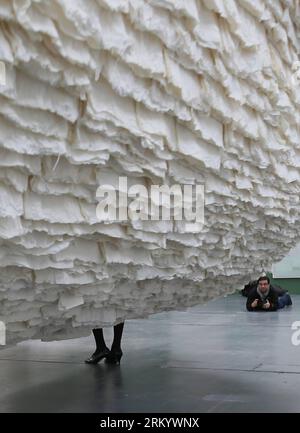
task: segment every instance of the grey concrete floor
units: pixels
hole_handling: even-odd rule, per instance
[[[88,412],[92,413],[143,412],[300,412],[300,346],[293,346],[291,339],[293,332],[290,327],[294,321],[300,321],[300,296],[293,295],[293,307],[277,312],[250,313],[245,310],[245,298],[237,295],[211,301],[207,305],[191,308],[184,312],[173,312],[158,314],[144,320],[130,320],[125,323],[122,349],[124,353],[120,366],[109,366],[102,362],[95,366],[86,365],[83,360],[94,351],[93,337],[54,342],[28,341],[0,351],[0,412],[22,413],[27,412]],[[112,329],[104,329],[108,345],[112,337]]]

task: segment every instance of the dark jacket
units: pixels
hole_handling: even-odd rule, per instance
[[[247,300],[246,307],[248,311],[276,311],[278,308],[278,294],[276,290],[271,286],[270,287],[269,293],[266,299],[267,300],[268,300],[270,304],[270,308],[268,309],[263,309],[263,303],[261,300],[260,296],[257,291],[257,287],[251,290],[248,296]],[[251,307],[252,302],[256,299],[259,299],[258,304],[256,308]]]

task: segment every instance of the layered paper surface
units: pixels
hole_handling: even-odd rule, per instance
[[[108,326],[130,318],[146,317],[153,313],[192,306],[241,288],[245,282],[284,257],[300,238],[299,212],[300,166],[300,96],[294,64],[299,60],[299,3],[291,0],[35,0],[0,0],[0,61],[5,64],[5,80],[0,83],[0,319],[6,326],[8,342],[15,342],[32,338],[51,340],[87,335],[93,327]],[[205,224],[199,232],[186,233],[181,221],[144,221],[100,222],[96,214],[96,191],[100,184],[116,184],[119,176],[127,176],[129,184],[205,184]]]

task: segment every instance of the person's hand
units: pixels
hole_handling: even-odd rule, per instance
[[[258,303],[258,299],[255,299],[251,304],[251,306],[252,308],[256,308]]]
[[[270,302],[268,301],[263,305],[263,309],[269,309],[270,307]]]

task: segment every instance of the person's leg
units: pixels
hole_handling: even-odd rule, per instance
[[[100,352],[107,348],[106,344],[105,343],[103,332],[103,328],[94,328],[92,331],[93,333],[96,345],[96,352]]]
[[[286,307],[284,306],[288,306],[292,305],[292,301],[290,295],[287,293],[285,293],[285,294],[279,297],[278,298],[278,308],[280,309]]]
[[[85,362],[90,364],[94,364],[98,363],[101,359],[105,358],[109,353],[109,350],[106,345],[105,342],[102,328],[94,328],[92,331],[93,333],[96,345],[96,349],[92,356],[86,360],[85,361]]]
[[[283,298],[282,300],[283,296],[279,296],[278,299],[278,309],[281,309],[285,307],[284,299]]]
[[[124,325],[124,321],[119,324],[114,326],[114,337],[110,353],[106,358],[106,362],[114,364],[119,364],[122,356],[121,343]]]
[[[291,297],[288,292],[285,294],[286,304],[288,306],[292,305],[292,301]]]
[[[123,331],[124,326],[124,322],[114,326],[114,337],[112,345],[111,350],[117,350],[121,349],[121,342]]]

